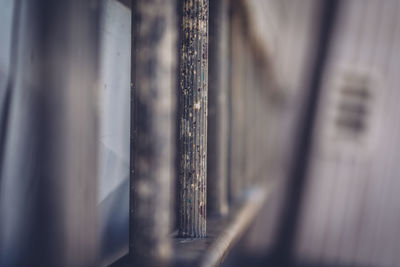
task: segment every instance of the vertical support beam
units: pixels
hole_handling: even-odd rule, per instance
[[[240,3],[233,1],[232,4],[232,13],[231,38],[232,54],[231,97],[230,101],[231,109],[231,126],[230,124],[231,135],[230,146],[231,154],[230,158],[231,174],[229,178],[229,198],[230,202],[235,202],[242,191],[244,183],[243,178],[244,163],[243,159],[245,151],[244,150],[244,134],[245,129],[244,124],[244,104],[243,97],[245,73],[245,64],[246,60],[245,53],[245,44],[243,38],[243,22],[240,13]]]
[[[322,80],[326,67],[327,62],[330,56],[331,42],[335,32],[336,21],[340,8],[341,0],[324,0],[319,3],[318,18],[318,28],[311,47],[309,67],[306,73],[307,77],[304,87],[305,99],[302,107],[301,116],[298,122],[298,132],[296,136],[294,151],[289,173],[288,181],[281,213],[281,216],[275,242],[272,262],[269,263],[273,266],[292,266],[295,261],[294,249],[296,242],[300,211],[302,204],[304,191],[307,180],[315,129],[315,124],[317,116],[317,109],[320,98]]]
[[[156,1],[138,0],[133,2],[132,29],[132,97],[133,101],[131,119],[131,169],[130,234],[130,255],[133,262],[139,266],[165,266],[169,264],[171,253],[171,248],[169,235],[171,220],[171,204],[174,164],[174,140],[173,136],[175,117],[174,85],[176,45],[177,27],[175,10],[176,6],[175,1],[160,0]]]
[[[16,50],[15,72],[10,83],[12,94],[7,125],[7,135],[4,154],[4,167],[1,174],[0,211],[0,266],[97,266],[98,241],[97,236],[97,172],[97,146],[96,97],[98,37],[99,25],[98,21],[100,12],[98,1],[81,1],[21,0],[20,20],[18,28],[18,42],[12,44]]]
[[[209,214],[220,216],[226,214],[228,210],[227,171],[228,161],[227,155],[228,151],[228,83],[229,75],[228,71],[229,49],[229,33],[228,0],[210,1],[210,33],[209,66],[209,103],[208,126],[208,143],[207,147],[208,151],[207,168],[207,209]]]
[[[246,142],[245,147],[245,159],[246,157],[244,175],[245,180],[245,184],[246,188],[250,188],[254,183],[255,174],[256,168],[254,165],[255,158],[254,157],[254,150],[252,144],[254,139],[255,123],[255,115],[253,109],[256,104],[252,97],[256,89],[254,85],[255,75],[254,76],[255,68],[255,63],[253,59],[253,51],[251,46],[247,46],[247,50],[246,53],[247,57],[246,64],[246,77],[245,96],[243,100],[245,103],[245,130],[246,128],[245,137]]]
[[[183,0],[182,6],[183,10],[181,25],[182,29],[182,39],[180,55],[180,135],[180,157],[179,192],[179,236],[184,237],[206,237],[206,210],[207,136],[208,84],[208,0]]]
[[[241,193],[248,188],[250,183],[249,168],[248,164],[252,160],[248,157],[250,156],[248,152],[249,145],[248,138],[252,128],[248,127],[251,125],[252,120],[250,121],[248,117],[249,115],[249,108],[248,104],[249,98],[249,90],[253,90],[250,87],[250,74],[251,63],[249,55],[250,53],[249,39],[244,24],[243,27],[243,34],[241,39],[243,47],[243,51],[242,51],[244,58],[241,66],[243,75],[241,82],[240,95],[238,102],[242,102],[242,114],[240,132],[241,145],[240,152],[240,165]],[[243,19],[243,23],[245,23],[245,19]]]

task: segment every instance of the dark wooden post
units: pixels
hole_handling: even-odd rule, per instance
[[[180,129],[179,135],[180,139],[179,208],[179,236],[184,237],[206,237],[206,210],[207,136],[208,84],[208,0],[183,0],[182,5],[183,11],[181,24],[182,32],[182,39],[180,55]]]
[[[177,26],[175,10],[176,6],[175,1],[165,0],[152,1],[144,0],[133,1],[132,32],[132,95],[133,102],[131,120],[131,191],[130,214],[130,255],[133,262],[139,266],[164,266],[169,264],[171,253],[171,248],[169,235],[171,220],[171,206],[174,164],[174,135],[175,111],[174,90],[176,69],[175,65]]]
[[[209,69],[209,100],[208,137],[207,182],[207,207],[209,214],[217,215],[223,215],[227,213],[228,209],[228,186],[227,182],[228,148],[228,83],[229,75],[228,71],[229,49],[229,6],[227,0],[210,1],[210,30]]]

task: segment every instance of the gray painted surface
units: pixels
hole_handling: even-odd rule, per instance
[[[398,115],[400,111],[398,102],[399,94],[398,86],[399,82],[400,54],[395,50],[400,44],[400,1],[376,1],[372,0],[364,1],[353,0],[344,2],[333,47],[333,51],[326,76],[322,101],[319,112],[320,116],[316,131],[318,138],[314,144],[314,156],[303,211],[302,221],[299,230],[300,235],[296,250],[299,259],[311,261],[321,261],[336,264],[352,264],[364,266],[399,266],[400,236],[399,226],[400,222],[399,194],[400,186],[398,175],[400,170],[398,162],[399,153],[397,146],[400,134]],[[371,88],[372,100],[369,104],[367,127],[362,138],[345,139],[334,134],[332,126],[332,107],[337,105],[334,92],[338,90],[337,83],[348,70],[370,75],[375,82]]]
[[[13,19],[12,19],[15,1],[11,0],[5,0],[0,2],[0,47],[0,111],[3,108],[4,94],[6,91],[6,87],[9,75],[11,46],[12,30],[12,25]]]
[[[128,251],[129,221],[129,153],[130,105],[130,71],[131,27],[131,13],[129,9],[116,0],[103,0],[103,14],[101,26],[99,97],[99,188],[98,201],[100,217],[101,256],[103,264],[111,263]]]
[[[265,36],[265,43],[270,44],[267,48],[274,73],[277,77],[279,84],[274,88],[268,87],[268,96],[270,100],[266,105],[266,112],[262,112],[262,117],[269,117],[268,132],[263,135],[268,144],[268,150],[266,158],[260,157],[267,162],[265,174],[268,178],[280,181],[261,212],[259,216],[248,233],[243,240],[241,250],[252,255],[261,255],[270,250],[275,241],[285,190],[286,179],[293,150],[293,141],[296,137],[296,123],[304,97],[303,89],[304,77],[306,73],[305,63],[310,52],[309,48],[314,34],[313,27],[315,20],[315,0],[298,1],[294,0],[269,0],[263,1],[252,0],[253,21],[258,23],[259,32]]]

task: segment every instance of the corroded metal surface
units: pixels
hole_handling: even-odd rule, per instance
[[[206,201],[207,143],[208,67],[208,0],[184,0],[182,4],[183,11],[181,24],[182,30],[182,39],[180,55],[180,128],[179,136],[180,148],[179,201],[179,218],[178,225],[180,237],[205,237],[206,233]]]
[[[173,160],[174,150],[173,131],[175,108],[175,102],[173,96],[173,79],[175,68],[176,40],[175,5],[174,1],[153,1],[141,0],[134,2],[132,24],[133,41],[132,70],[132,97],[133,101],[132,112],[132,121],[131,180],[130,228],[130,253],[132,261],[139,266],[164,266],[168,264],[171,252],[169,234],[170,222],[173,172]]]

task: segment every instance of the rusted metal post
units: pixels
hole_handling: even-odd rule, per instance
[[[182,41],[180,55],[180,128],[179,139],[180,145],[179,202],[179,218],[178,225],[180,237],[190,237],[197,238],[206,236],[206,204],[207,142],[208,76],[208,0],[183,0],[182,5],[183,11],[181,25],[182,31],[181,35]]]
[[[228,79],[229,75],[228,71],[229,49],[229,17],[228,0],[222,0],[220,1],[210,1],[210,38],[209,61],[209,103],[208,126],[208,148],[207,171],[207,209],[209,214],[218,216],[226,214],[228,210],[227,176],[228,152]]]
[[[169,235],[171,220],[171,206],[174,164],[174,140],[173,136],[175,117],[174,84],[176,45],[177,27],[175,9],[176,5],[174,1],[161,0],[155,1],[139,0],[133,1],[132,32],[132,97],[133,101],[131,119],[131,186],[130,217],[130,252],[131,260],[139,266],[164,266],[169,264],[171,253],[171,248]]]

